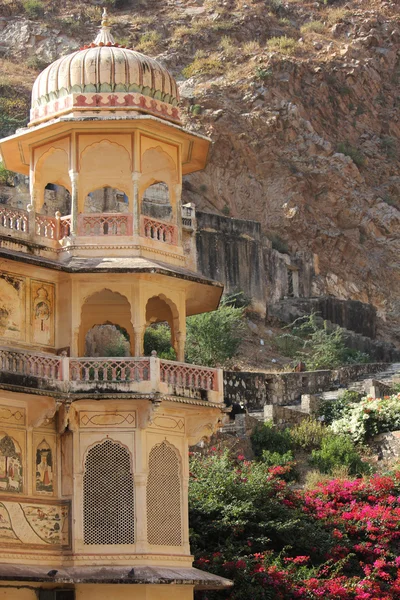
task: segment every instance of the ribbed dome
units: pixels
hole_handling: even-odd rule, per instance
[[[176,82],[169,72],[155,60],[135,51],[122,47],[115,43],[110,33],[106,15],[103,15],[103,26],[95,41],[87,47],[59,59],[47,67],[37,78],[33,86],[32,99],[31,124],[55,117],[57,113],[85,110],[137,110],[154,114],[175,121],[179,120],[179,114],[176,108],[179,98]]]

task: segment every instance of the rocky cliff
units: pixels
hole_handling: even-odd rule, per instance
[[[400,163],[399,159],[400,141],[400,1],[317,2],[270,0],[170,0],[166,2],[115,0],[116,8],[112,13],[117,40],[158,58],[179,78],[185,125],[208,135],[214,140],[207,169],[185,180],[185,200],[194,202],[199,209],[261,222],[263,235],[291,251],[312,253],[315,272],[313,295],[329,295],[373,304],[378,312],[378,336],[400,341]],[[28,106],[29,90],[37,73],[44,65],[93,37],[101,10],[90,3],[3,0],[0,7],[0,127],[4,135],[21,123]]]

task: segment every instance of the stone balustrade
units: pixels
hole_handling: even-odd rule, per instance
[[[133,226],[133,216],[129,213],[80,213],[78,217],[78,224],[77,235],[85,237],[110,236],[132,236],[135,232]],[[58,213],[54,216],[34,214],[31,223],[34,233],[37,237],[49,240],[59,241],[70,235],[71,221],[71,216],[62,216]],[[148,218],[142,214],[140,228],[140,236],[170,245],[178,245],[178,230],[177,226],[167,222]],[[0,232],[26,234],[30,234],[30,220],[28,211],[0,206]],[[192,224],[192,217],[186,217],[188,221]],[[191,214],[193,209],[189,209]]]
[[[154,357],[123,357],[97,358],[57,356],[43,353],[34,353],[0,346],[0,382],[27,387],[39,387],[39,379],[41,389],[47,389],[46,381],[49,385],[49,389],[55,389],[66,392],[108,392],[112,390],[123,392],[136,392],[146,394],[162,393],[204,400],[218,403],[223,401],[223,385],[222,370],[165,360]]]

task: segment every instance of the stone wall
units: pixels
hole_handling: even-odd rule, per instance
[[[371,444],[372,447],[378,456],[379,459],[388,460],[396,459],[400,457],[400,431],[395,431],[391,432],[385,433],[380,434],[374,438]]]
[[[386,367],[382,363],[353,365],[335,370],[325,370],[296,373],[268,373],[224,371],[224,400],[228,405],[237,404],[241,405],[249,412],[258,412],[264,410],[264,406],[269,404],[278,405],[291,405],[300,402],[302,394],[316,394],[338,386],[345,386],[350,382],[368,373],[380,372]]]
[[[225,283],[225,293],[243,291],[245,295],[252,299],[254,308],[265,315],[266,294],[265,289],[265,278],[260,223],[256,222],[229,218],[210,213],[196,212],[197,229],[196,236],[197,260],[197,268],[203,275]]]
[[[197,268],[203,275],[223,282],[225,286],[225,293],[243,291],[246,296],[252,299],[253,308],[263,316],[269,303],[278,301],[288,295],[291,289],[295,296],[310,296],[313,273],[313,264],[311,256],[301,252],[291,256],[273,249],[271,241],[262,234],[260,222],[230,218],[215,214],[196,211],[197,230],[196,235],[197,259]]]

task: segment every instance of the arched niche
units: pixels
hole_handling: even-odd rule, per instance
[[[178,353],[177,344],[177,334],[179,330],[180,321],[179,318],[179,314],[176,306],[172,301],[162,294],[152,297],[147,301],[146,308],[146,327],[159,323],[168,323],[171,331],[171,345],[174,349],[176,353]]]
[[[50,182],[45,185],[44,192],[44,201],[40,212],[45,215],[54,216],[56,212],[60,212],[63,217],[71,214],[71,195],[68,189],[62,185]]]
[[[52,450],[49,444],[43,439],[36,449],[36,467],[35,488],[37,493],[42,494],[52,495],[54,490],[53,485],[53,459],[54,459]]]
[[[129,200],[127,194],[122,190],[108,186],[103,186],[89,192],[85,199],[84,208],[84,213],[120,213],[127,212],[129,207]]]
[[[14,439],[5,432],[0,432],[0,491],[19,493],[23,493],[23,460],[21,448],[15,439]]]
[[[85,337],[85,356],[90,357],[124,357],[131,356],[130,345],[130,336],[126,329],[120,326],[109,323],[104,323],[106,324],[93,326],[87,333]]]
[[[85,349],[86,337],[88,333],[94,326],[105,325],[115,325],[126,331],[130,341],[130,349],[131,355],[133,355],[134,345],[134,333],[131,321],[131,306],[127,298],[118,292],[114,292],[109,289],[104,288],[88,297],[83,304],[81,310],[81,322],[79,330],[78,345],[78,351],[80,356],[85,356]]]
[[[168,186],[165,182],[156,182],[147,187],[142,196],[142,214],[156,220],[170,221],[172,217],[172,208],[170,196],[170,192]]]
[[[49,183],[63,187],[70,192],[71,188],[71,184],[69,174],[69,160],[67,152],[59,148],[51,148],[42,155],[35,165],[34,176],[34,186],[35,208],[36,212],[41,212],[45,199],[45,190]]]
[[[123,146],[107,140],[103,140],[87,147],[82,153],[80,162],[79,183],[79,204],[78,211],[83,213],[86,199],[89,193],[100,188],[107,187],[114,188],[120,190],[130,198],[132,187],[132,177],[131,158],[128,152]]]

